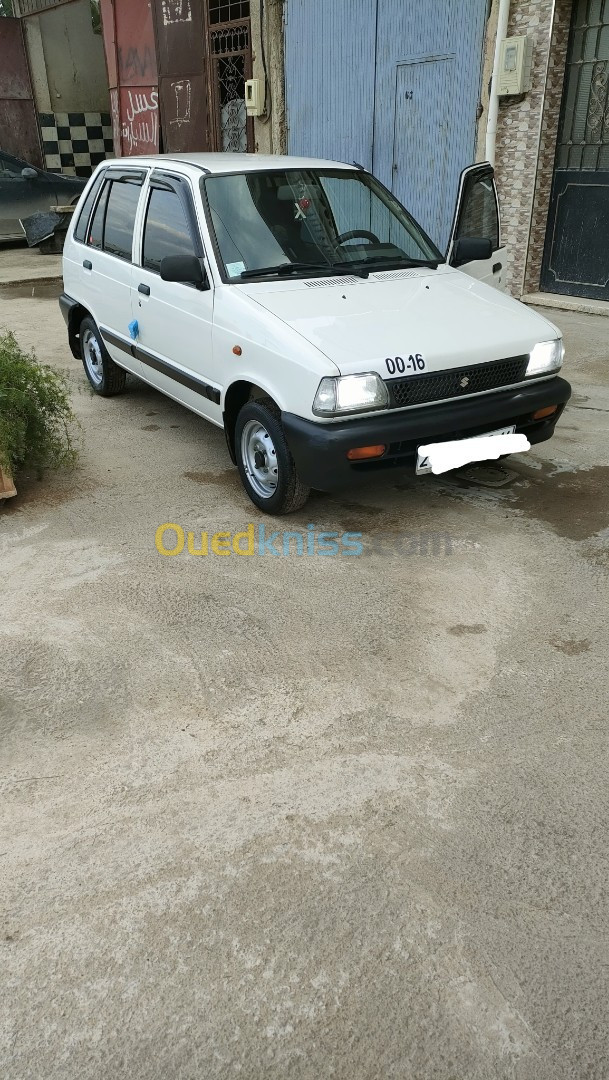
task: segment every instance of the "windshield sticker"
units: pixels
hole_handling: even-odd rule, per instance
[[[411,354],[407,359],[397,356],[393,358],[390,357],[385,359],[386,366],[389,374],[393,375],[397,373],[402,374],[406,372],[417,372],[425,370],[426,364],[424,357],[419,353],[413,355]]]
[[[241,261],[240,262],[226,263],[227,272],[230,277],[236,277],[241,275],[246,269],[245,263]]]

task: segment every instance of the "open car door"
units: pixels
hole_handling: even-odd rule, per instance
[[[493,167],[487,161],[470,166],[461,173],[455,213],[447,255],[448,263],[466,272],[477,279],[502,290],[506,289],[506,250],[502,245],[499,207]],[[476,240],[490,241],[491,247],[486,244],[486,251],[481,258],[475,244],[470,242]]]

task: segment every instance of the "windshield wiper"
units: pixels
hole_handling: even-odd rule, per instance
[[[324,272],[331,274],[335,274],[342,271],[339,268],[341,264],[331,263],[319,263],[291,262],[274,266],[270,266],[246,270],[240,274],[240,279],[243,280],[260,276],[269,276],[274,275],[283,276],[287,276],[293,273]],[[353,273],[362,273],[358,270],[354,270]]]
[[[406,257],[400,257],[388,258],[380,256],[367,259],[363,259],[352,262],[348,260],[333,263],[333,266],[343,269],[351,269],[353,273],[360,273],[363,271],[375,269],[393,269],[419,267],[424,267],[436,270],[440,263],[440,259],[422,260]]]

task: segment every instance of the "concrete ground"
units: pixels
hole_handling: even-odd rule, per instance
[[[609,815],[608,780],[609,362],[605,319],[553,312],[565,333],[574,398],[553,441],[510,462],[504,487],[484,486],[497,472],[420,479],[397,473],[339,497],[317,495],[285,526],[364,533],[361,556],[162,557],[155,548],[155,529],[167,521],[193,531],[237,531],[268,522],[247,501],[225,451],[223,435],[141,383],[113,401],[93,397],[68,349],[58,305],[49,299],[3,299],[0,316],[41,358],[68,370],[83,431],[82,463],[74,473],[20,481],[20,494],[0,511],[1,894],[5,905],[0,973],[0,1073],[4,1080],[209,1080],[237,1075],[264,1080],[553,1080],[609,1075]]]
[[[4,243],[0,242],[0,298],[9,299],[23,292],[26,296],[38,295],[47,283],[52,282],[56,283],[61,281],[61,255],[44,255],[36,248],[29,249],[26,244]]]

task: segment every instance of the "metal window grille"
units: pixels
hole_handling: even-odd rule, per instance
[[[557,155],[557,167],[561,169],[598,171],[609,170],[609,2],[603,4],[603,0],[577,0],[573,15],[571,43],[565,83],[564,103]]]
[[[250,4],[249,0],[210,0],[209,5],[209,20],[210,24],[217,24],[250,18]]]
[[[245,101],[245,82],[250,62],[250,33],[248,24],[221,27],[210,32],[210,49],[216,106],[219,149],[232,152],[247,152],[248,135]]]

